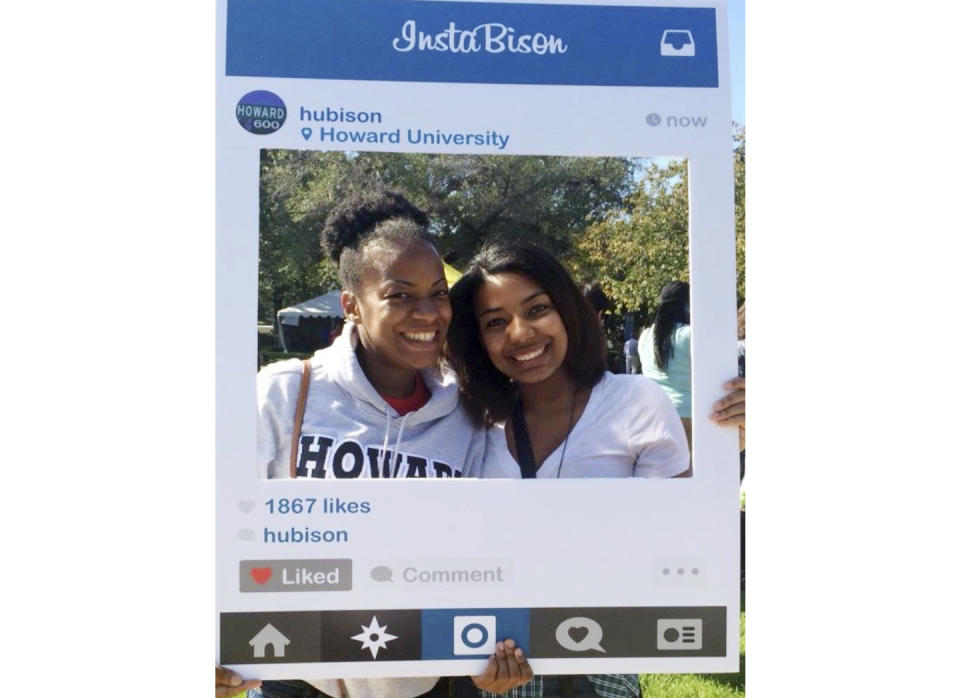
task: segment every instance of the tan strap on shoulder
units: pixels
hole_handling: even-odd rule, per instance
[[[310,363],[309,359],[302,359],[302,374],[292,433],[290,459],[290,477],[294,479],[297,477],[297,458],[299,442],[306,402],[309,388],[310,374]]]

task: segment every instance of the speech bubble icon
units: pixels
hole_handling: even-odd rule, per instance
[[[588,617],[573,617],[565,620],[558,625],[555,635],[558,644],[565,649],[575,652],[581,652],[591,650],[596,650],[606,653],[605,649],[600,645],[603,635],[603,630],[599,623]]]
[[[386,566],[377,566],[372,569],[370,573],[373,580],[379,582],[383,582],[387,581],[392,582],[392,569]]]

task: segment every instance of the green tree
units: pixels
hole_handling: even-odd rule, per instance
[[[589,223],[619,206],[631,180],[634,164],[627,158],[589,158],[473,155],[467,154],[405,154],[368,152],[355,155],[350,188],[362,188],[377,183],[404,189],[415,203],[427,212],[449,258],[465,262],[486,238],[499,235],[535,240],[560,254],[571,248],[573,240]]]
[[[503,236],[533,240],[559,254],[565,253],[592,220],[599,219],[619,206],[631,180],[632,164],[627,158],[589,158],[443,155],[431,161],[427,204],[445,248],[459,260],[467,260],[488,237]]]
[[[639,311],[648,315],[658,304],[660,291],[664,284],[674,280],[689,280],[688,173],[686,161],[674,161],[662,167],[652,162],[644,168],[625,200],[624,209],[611,211],[605,218],[590,225],[567,258],[568,264],[581,279],[592,279],[600,283],[619,311]],[[734,125],[735,234],[737,255],[737,300],[744,298],[744,220],[745,138],[743,126]]]
[[[601,285],[619,311],[648,310],[656,305],[662,285],[672,280],[688,280],[688,224],[687,167],[685,161],[675,161],[662,166],[652,163],[645,168],[634,189],[625,199],[625,210],[616,212],[589,226],[577,243],[575,253],[568,258],[568,263],[580,278],[591,278]]]
[[[349,155],[339,152],[264,150],[261,156],[260,185],[260,245],[259,304],[258,315],[261,321],[274,322],[278,309],[337,287],[338,281],[336,268],[324,254],[320,242],[320,230],[327,215],[334,205],[348,193],[355,178],[355,167]]]
[[[735,209],[735,230],[737,277],[737,295],[738,305],[744,301],[745,297],[745,189],[746,167],[745,140],[745,126],[734,123],[734,171]]]
[[[487,237],[499,234],[535,240],[559,254],[571,249],[577,236],[591,223],[619,207],[632,179],[634,163],[627,158],[590,158],[318,152],[308,151],[264,151],[261,157],[260,205],[260,287],[259,318],[270,323],[280,308],[338,286],[335,269],[322,253],[319,232],[332,206],[347,195],[377,186],[398,187],[429,214],[447,259],[463,264]]]

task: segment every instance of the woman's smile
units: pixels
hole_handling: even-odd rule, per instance
[[[418,354],[421,353],[427,353],[432,356],[432,360],[436,360],[442,348],[443,331],[439,328],[425,329],[401,331],[399,332],[401,340],[406,346],[408,351]]]
[[[403,337],[411,341],[419,343],[432,343],[436,341],[438,334],[436,330],[431,331],[417,332],[402,332]]]
[[[528,362],[542,355],[548,346],[545,344],[538,348],[527,353],[518,354],[514,354],[512,358],[517,361],[524,363]]]

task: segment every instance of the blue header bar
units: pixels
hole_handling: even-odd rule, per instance
[[[227,0],[226,72],[227,76],[471,83],[672,87],[718,87],[716,20],[714,8],[588,6],[389,0]]]

